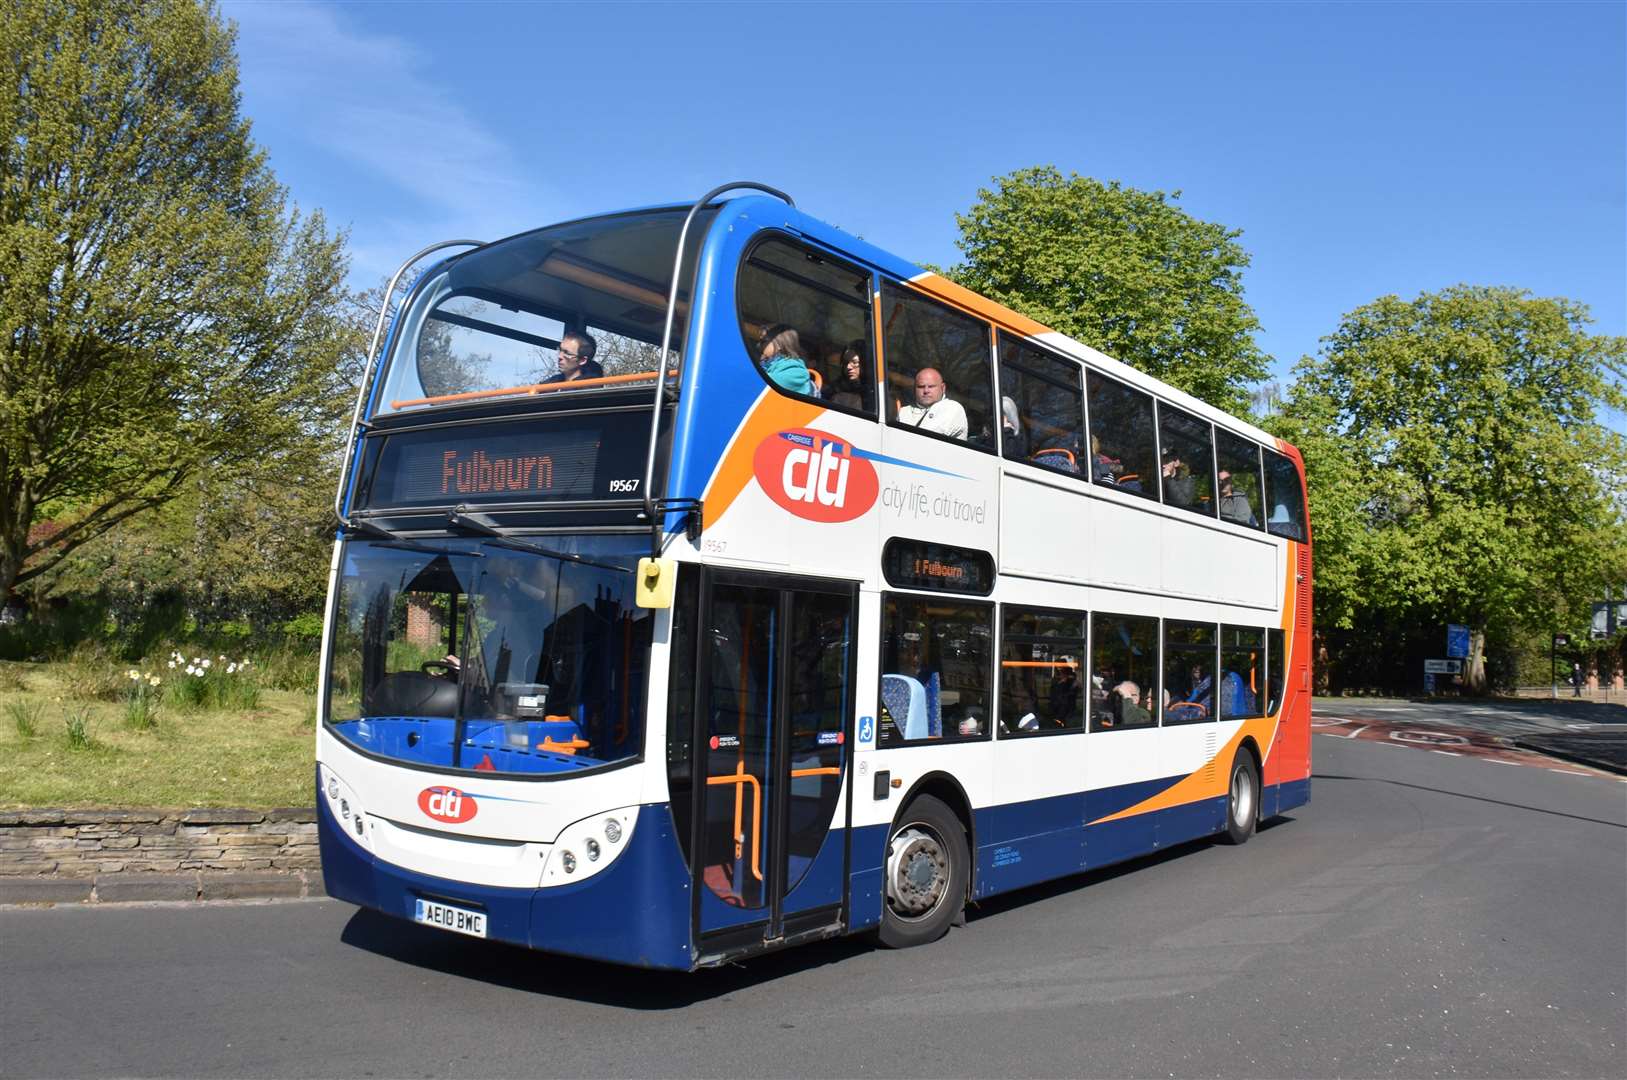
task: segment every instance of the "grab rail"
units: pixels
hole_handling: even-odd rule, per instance
[[[482,247],[485,242],[469,240],[451,240],[430,245],[411,256],[399,267],[391,278],[382,298],[380,311],[366,357],[337,486],[334,508],[336,517],[342,525],[349,527],[350,523],[344,511],[344,497],[353,463],[358,430],[369,389],[376,353],[379,348],[391,301],[398,283],[407,270],[426,255],[448,247]]]
[[[661,355],[656,371],[667,372],[673,326],[688,231],[697,213],[720,195],[731,190],[742,189],[757,190],[781,199],[790,207],[795,208],[795,202],[788,194],[766,185],[750,181],[739,181],[720,185],[702,196],[690,209],[684,221],[677,244],[663,333]],[[656,379],[645,473],[643,479],[644,513],[651,526],[651,558],[661,557],[662,518],[657,516],[656,501],[652,492],[657,442],[666,389],[666,379]]]

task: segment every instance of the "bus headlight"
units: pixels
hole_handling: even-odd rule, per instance
[[[344,831],[352,832],[358,843],[367,848],[371,849],[371,839],[364,822],[365,810],[353,790],[324,763],[318,779],[318,798],[325,794],[330,802],[329,809],[335,823],[344,823],[341,827]]]
[[[639,807],[633,806],[577,821],[563,829],[553,843],[544,863],[540,886],[544,888],[584,881],[615,863],[626,849],[637,818]]]

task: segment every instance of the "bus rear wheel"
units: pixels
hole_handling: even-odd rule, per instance
[[[966,835],[959,820],[943,802],[929,795],[921,795],[910,803],[889,839],[886,854],[883,914],[878,936],[884,945],[896,949],[929,943],[943,936],[965,905],[970,859]]]
[[[1231,766],[1228,794],[1225,838],[1228,843],[1238,845],[1245,843],[1254,832],[1258,821],[1260,802],[1260,780],[1251,754],[1245,749],[1239,749]]]

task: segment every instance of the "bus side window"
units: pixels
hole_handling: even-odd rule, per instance
[[[991,327],[986,323],[895,284],[884,281],[881,294],[884,355],[887,370],[888,416],[894,423],[993,451],[1000,414],[993,406],[990,347]],[[921,396],[918,386],[937,381],[918,377],[929,369],[939,374],[943,386],[936,399]]]
[[[1090,473],[1093,482],[1156,500],[1159,489],[1153,400],[1151,396],[1092,370],[1087,370],[1086,381],[1091,440],[1090,455]]]
[[[824,253],[775,237],[752,246],[740,268],[737,285],[740,325],[749,356],[775,389],[842,409],[875,415],[875,394],[869,276]],[[778,342],[773,357],[764,357],[764,347],[771,341]]]
[[[1263,715],[1265,683],[1265,635],[1263,629],[1255,628],[1223,626],[1221,632],[1221,672],[1218,703],[1222,720],[1251,718]]]
[[[1267,526],[1271,534],[1303,542],[1306,536],[1304,524],[1305,517],[1303,497],[1298,470],[1292,460],[1274,451],[1265,451]]]
[[[1163,720],[1166,725],[1205,722],[1215,720],[1216,628],[1214,624],[1166,621],[1164,639],[1164,685],[1165,693]]]
[[[1161,484],[1164,503],[1210,517],[1216,516],[1215,473],[1213,464],[1212,429],[1208,422],[1160,401],[1158,407],[1161,454]]]
[[[1221,519],[1257,529],[1263,527],[1265,516],[1263,512],[1263,487],[1259,460],[1260,450],[1255,443],[1217,427],[1215,431],[1217,458],[1217,478],[1219,493],[1218,510]]]
[[[1281,708],[1286,664],[1284,634],[1281,629],[1269,629],[1267,633],[1268,677],[1265,711],[1266,716],[1275,716]]]
[[[1160,694],[1158,663],[1158,619],[1149,617],[1097,613],[1092,616],[1089,691],[1091,702],[1090,731],[1145,728],[1157,725],[1157,702]]]
[[[888,593],[883,599],[880,705],[877,743],[879,747],[986,737],[990,731],[993,605],[950,598],[934,598]]]
[[[1080,692],[1085,651],[1085,615],[1009,607],[1003,607],[1001,675],[1000,737],[1085,730],[1085,701]]]
[[[1071,474],[1082,473],[1085,463],[1083,439],[1084,419],[1079,365],[1043,351],[1000,332],[1000,381],[1002,400],[1003,456]]]

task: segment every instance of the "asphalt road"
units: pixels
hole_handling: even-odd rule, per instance
[[[375,917],[336,902],[0,910],[0,1076],[1160,1076],[1627,1076],[1627,784],[1619,778],[1326,734],[1316,737],[1313,802],[1236,849],[1204,843],[982,905],[967,925],[931,947],[892,953],[845,941],[762,958],[740,968],[683,976],[642,973],[531,954]]]

